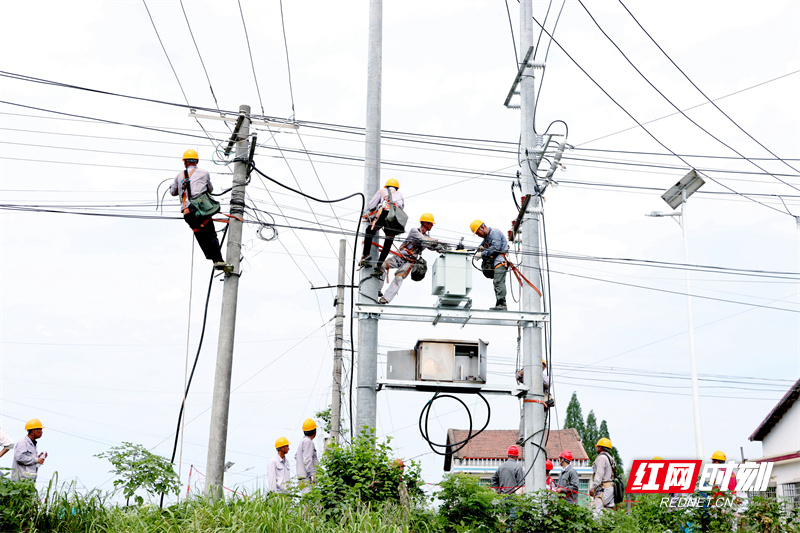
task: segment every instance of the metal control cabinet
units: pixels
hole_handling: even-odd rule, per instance
[[[387,379],[407,381],[428,381],[451,382],[486,383],[487,353],[487,344],[481,340],[471,341],[428,339],[419,339],[414,350],[387,351]]]
[[[468,308],[471,303],[471,299],[467,297],[472,287],[472,274],[473,268],[471,263],[472,252],[453,250],[443,252],[434,263],[432,271],[432,294],[439,297],[439,306],[458,306],[463,304]]]

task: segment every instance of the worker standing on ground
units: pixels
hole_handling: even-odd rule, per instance
[[[555,484],[550,474],[554,467],[553,462],[549,459],[547,459],[545,467],[546,467],[546,480],[545,489],[551,492],[555,492]]]
[[[210,175],[207,171],[197,167],[199,159],[196,151],[189,149],[184,152],[183,159],[185,170],[177,175],[170,188],[170,195],[181,197],[181,208],[184,219],[191,229],[206,258],[214,262],[214,268],[218,270],[227,270],[232,267],[225,262],[222,256],[212,217],[214,213],[204,215],[198,211],[198,205],[203,199],[210,200],[208,194],[213,192],[213,186],[210,180]],[[205,209],[201,204],[200,209]]]
[[[386,218],[392,203],[400,209],[404,209],[404,200],[402,195],[399,191],[399,183],[396,179],[392,178],[387,180],[384,187],[375,193],[366,208],[366,212],[363,216],[367,225],[362,257],[359,263],[360,268],[369,265],[374,235],[375,237],[379,229],[383,230],[385,236],[382,248],[374,270],[378,275],[383,273],[383,264],[386,260],[390,252],[394,237],[400,233],[386,227]]]
[[[712,464],[725,464],[727,460],[726,455],[724,452],[717,450],[712,454],[711,459]],[[737,480],[735,474],[736,473],[732,473],[729,481],[727,491],[735,491]]]
[[[414,265],[420,258],[423,249],[436,249],[442,251],[446,248],[435,239],[427,235],[431,230],[434,224],[434,216],[430,213],[424,213],[420,219],[420,227],[411,229],[406,239],[397,252],[392,254],[384,263],[377,264],[388,273],[391,268],[396,269],[394,278],[385,293],[378,301],[382,304],[387,304],[391,302],[398,292],[404,280],[410,273]]]
[[[616,467],[613,459],[610,454],[612,446],[611,441],[607,438],[600,438],[595,447],[597,452],[597,456],[593,464],[593,475],[590,487],[589,494],[593,499],[592,507],[594,516],[597,517],[606,509],[613,509],[615,505],[614,502],[614,492],[613,483]]]
[[[313,443],[316,433],[317,425],[311,418],[305,420],[302,426],[304,437],[301,442],[296,453],[296,465],[297,475],[300,481],[301,487],[301,493],[307,493],[316,481],[316,470],[318,462],[317,453]]]
[[[507,460],[501,464],[490,480],[491,488],[495,489],[498,494],[509,494],[515,492],[518,487],[524,486],[524,476],[522,468],[518,461],[519,457],[519,448],[515,445],[511,445],[507,451]]]
[[[47,453],[39,453],[37,447],[37,441],[43,436],[43,427],[39,419],[31,419],[26,424],[27,436],[17,442],[14,451],[14,460],[12,464],[12,468],[11,481],[17,481],[28,480],[36,482],[39,467],[43,464],[47,456]]]
[[[565,500],[573,504],[577,504],[577,498],[579,487],[579,476],[571,464],[573,457],[572,451],[566,450],[562,450],[558,458],[560,464],[562,468],[558,481],[556,485],[555,492],[562,494]]]
[[[12,438],[0,428],[0,458],[14,448],[14,442]],[[4,477],[5,473],[2,471],[0,471],[0,477]]]
[[[487,227],[481,220],[475,220],[470,224],[470,228],[473,233],[484,239],[478,249],[483,259],[491,259],[494,271],[493,282],[496,301],[495,306],[490,308],[492,310],[507,310],[506,299],[506,275],[508,268],[508,264],[505,255],[508,251],[508,242],[506,236],[499,229]]]
[[[272,458],[268,464],[268,490],[271,492],[286,493],[291,479],[291,474],[289,465],[286,456],[289,450],[289,442],[284,436],[276,440],[275,447],[277,451],[277,455]]]

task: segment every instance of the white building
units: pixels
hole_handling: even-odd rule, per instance
[[[774,463],[770,487],[774,487],[777,495],[790,501],[796,506],[800,506],[800,402],[797,401],[800,396],[800,378],[794,384],[767,416],[749,438],[750,441],[761,441],[763,458],[751,460],[755,462],[769,461]]]
[[[444,472],[465,473],[478,477],[483,485],[489,486],[491,477],[507,458],[507,450],[509,446],[515,444],[518,437],[518,430],[486,430],[473,438],[462,448],[444,458]],[[572,451],[574,459],[572,464],[579,476],[579,500],[588,505],[588,491],[592,473],[592,468],[577,431],[571,428],[560,430],[550,430],[546,444],[546,455],[556,466],[549,475],[556,481],[562,470],[557,459],[562,450]],[[469,431],[450,428],[447,433],[447,450],[450,451],[453,443],[461,442],[469,436]],[[520,460],[524,460],[524,449],[520,447]]]

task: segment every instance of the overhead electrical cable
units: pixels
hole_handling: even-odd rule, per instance
[[[621,110],[631,119],[656,142],[683,162],[690,168],[692,167],[685,159],[680,157],[662,142],[641,123],[602,87],[560,44],[553,36],[548,33],[552,40],[572,63],[591,81]],[[721,183],[716,179],[706,175],[708,179],[736,194],[753,202],[780,213],[785,214],[785,212],[781,210],[750,197],[748,197]],[[543,26],[533,17],[534,22],[544,29]]]
[[[733,147],[703,127],[685,113],[676,105],[659,89],[652,83],[630,59],[600,25],[585,5],[582,0],[578,0],[592,21],[609,42],[613,45],[628,63],[644,80],[649,85],[668,103],[686,119],[713,139],[749,162],[754,166],[766,174],[771,176],[780,182],[800,192],[800,188],[782,179],[775,174],[771,173],[753,161],[747,158]],[[685,164],[689,165],[687,161],[679,157]],[[790,211],[786,213],[794,217]],[[715,180],[719,185],[723,185]],[[776,209],[770,206],[771,209]]]
[[[265,115],[265,113],[262,99],[255,69],[253,57],[248,34],[246,26],[245,18],[243,12],[240,0],[237,0],[243,26],[247,47],[256,88],[262,115]]]
[[[711,100],[715,102],[750,90],[787,77],[800,73],[800,70],[796,70],[782,75],[736,91]],[[620,130],[576,145],[576,148],[588,144],[610,137],[636,129],[642,126],[638,125]],[[656,118],[641,123],[644,124],[651,124],[655,122],[681,114],[680,112],[675,112]],[[704,106],[709,102],[702,103],[688,107],[682,110],[684,112]]]
[[[591,280],[637,288],[683,296],[687,296],[689,294],[675,291],[640,285],[617,281],[570,273],[552,270],[551,272],[558,274]],[[800,314],[800,310],[784,308],[738,301],[691,294],[691,298],[696,298],[727,303],[735,304],[767,309],[775,310]]]
[[[797,168],[789,164],[783,159],[773,152],[744,129],[726,113],[691,80],[688,76],[675,62],[647,31],[621,0],[618,0],[625,10],[653,43],[697,91],[713,106],[721,113],[742,132],[762,148],[774,157],[796,172],[800,172]]]
[[[189,103],[188,98],[185,92],[182,84],[161,38],[156,25],[145,0],[142,0],[153,28],[163,51],[172,71],[179,86],[182,94],[188,107]],[[212,137],[205,129],[196,117],[195,120],[206,135],[208,139],[216,149],[215,143]]]

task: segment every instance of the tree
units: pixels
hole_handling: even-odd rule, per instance
[[[624,466],[622,460],[616,447],[612,447],[610,454],[613,458],[617,466],[617,473],[622,476],[624,473]],[[613,445],[613,440],[611,440],[606,421],[604,420],[600,423],[599,432],[599,438],[604,437],[610,439]]]
[[[595,445],[599,439],[603,437],[611,439],[606,420],[602,420],[598,429],[597,419],[592,409],[584,422],[580,404],[574,391],[571,399],[567,407],[564,428],[573,428],[577,430],[585,450],[589,458],[590,462],[594,461],[597,455]],[[623,462],[615,446],[611,449],[611,454],[618,467],[618,472],[621,476],[624,471]]]
[[[131,498],[138,489],[142,489],[151,495],[168,493],[177,494],[180,488],[178,476],[174,471],[171,463],[164,457],[151,453],[141,445],[123,442],[121,446],[113,447],[107,451],[100,454],[96,454],[95,457],[108,459],[115,469],[110,471],[121,478],[114,481],[115,488],[121,486],[128,506]],[[141,495],[136,495],[134,498],[137,505],[141,505],[145,501]]]
[[[577,398],[576,392],[573,392],[571,399],[567,407],[564,428],[572,428],[576,429],[581,437],[583,436],[584,428],[584,422],[580,404]]]
[[[585,428],[582,440],[588,456],[589,456],[590,462],[593,462],[597,455],[595,445],[599,439],[599,431],[597,425],[597,420],[593,410],[591,410],[587,416],[585,424]]]

